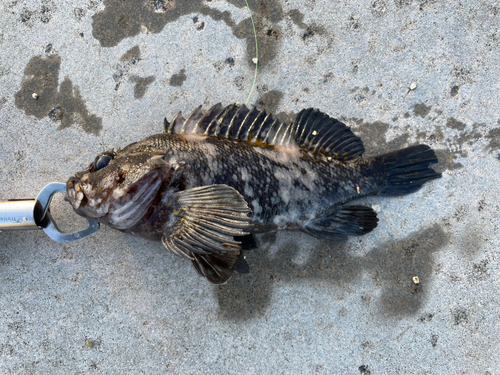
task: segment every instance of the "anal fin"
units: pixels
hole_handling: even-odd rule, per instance
[[[235,271],[243,274],[247,274],[250,273],[250,268],[243,254],[242,253],[236,266]]]
[[[257,248],[257,243],[255,239],[253,234],[248,234],[244,236],[234,237],[234,241],[238,241],[241,243],[241,247],[243,251],[249,251],[253,250]]]
[[[309,234],[320,239],[341,240],[346,240],[348,236],[361,236],[370,232],[377,226],[378,221],[376,212],[371,208],[363,206],[351,205],[353,206],[343,206],[329,214],[317,218],[309,221],[304,225],[304,231]]]

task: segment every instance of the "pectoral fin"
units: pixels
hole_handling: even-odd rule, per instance
[[[222,284],[228,281],[236,269],[242,259],[241,253],[241,249],[236,249],[227,252],[208,254],[207,255],[201,254],[193,254],[192,264],[198,273],[209,281],[214,284]]]
[[[173,254],[190,259],[199,273],[212,282],[217,283],[226,282],[237,266],[241,253],[241,242],[233,238],[248,235],[253,219],[248,216],[250,209],[242,196],[235,189],[223,184],[195,188],[176,193],[176,199],[171,208],[175,221],[163,235],[162,242],[166,249]]]
[[[377,225],[378,221],[376,212],[371,208],[363,206],[356,206],[354,205],[341,207],[333,212],[310,221],[305,224],[304,231],[309,234],[321,239],[340,240],[346,240],[348,236],[360,236],[371,232]]]

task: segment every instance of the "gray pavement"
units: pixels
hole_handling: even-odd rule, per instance
[[[189,263],[167,253],[160,244],[144,241],[107,228],[79,242],[58,245],[41,232],[0,232],[0,374],[500,374],[499,220],[500,130],[500,3],[496,1],[379,0],[363,1],[250,1],[259,35],[260,67],[256,90],[250,100],[286,118],[303,108],[315,107],[345,121],[364,141],[368,156],[421,142],[438,150],[443,178],[425,185],[417,194],[398,198],[369,198],[362,201],[379,209],[380,224],[371,234],[342,243],[320,241],[300,233],[285,233],[258,236],[259,248],[247,257],[252,273],[236,276],[225,285],[213,286],[197,275]],[[162,131],[163,116],[171,119],[178,111],[191,112],[196,106],[246,101],[253,79],[255,50],[249,17],[243,0],[217,1],[101,1],[1,0],[0,11],[0,199],[35,196],[47,182],[62,181],[91,162],[102,149],[117,148]],[[60,197],[52,207],[65,228],[82,226],[82,221]]]

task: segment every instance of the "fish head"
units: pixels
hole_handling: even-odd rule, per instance
[[[108,225],[114,228],[124,230],[132,227],[142,219],[149,209],[160,197],[162,187],[166,186],[175,169],[176,168],[164,160],[164,153],[137,150],[129,146],[125,149],[117,152],[112,151],[99,154],[88,167],[69,178],[66,185],[67,193],[65,198],[79,215]]]

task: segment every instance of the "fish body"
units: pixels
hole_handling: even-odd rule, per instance
[[[198,272],[213,283],[224,283],[235,271],[245,272],[249,269],[242,256],[242,250],[256,246],[250,234],[287,230],[300,230],[322,239],[344,240],[349,235],[363,235],[374,229],[378,222],[375,211],[368,207],[345,204],[354,199],[370,195],[398,196],[416,191],[427,181],[441,176],[428,166],[438,161],[429,146],[419,145],[372,158],[362,158],[364,148],[360,139],[344,124],[314,109],[302,110],[291,124],[281,124],[265,112],[234,105],[223,108],[218,104],[204,113],[199,106],[186,120],[180,114],[169,124],[165,119],[165,132],[147,138],[115,152],[102,153],[86,170],[77,173],[67,181],[67,199],[79,214],[133,235],[160,242],[172,253],[190,259]]]

